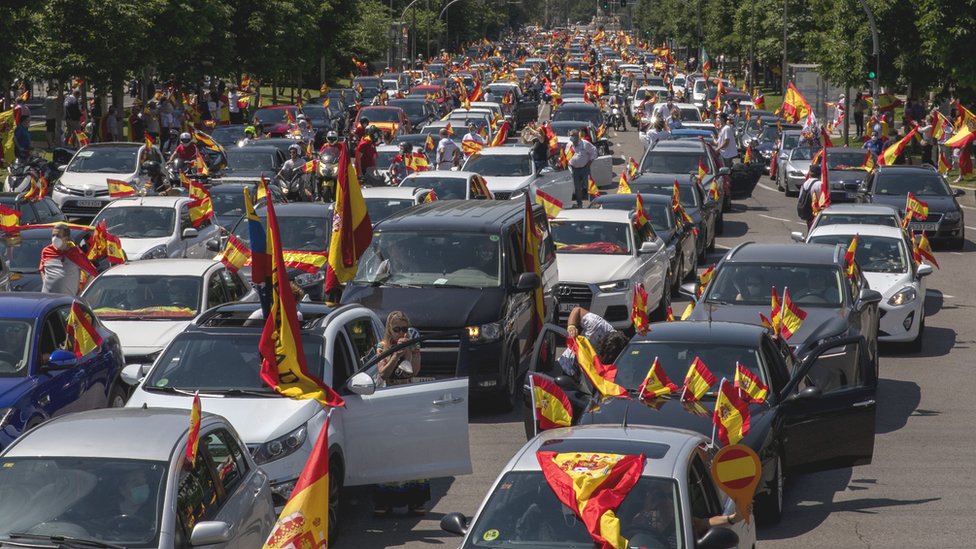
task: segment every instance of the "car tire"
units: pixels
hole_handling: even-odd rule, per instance
[[[519,399],[521,395],[521,386],[519,382],[518,369],[518,360],[516,351],[512,348],[506,357],[503,372],[504,377],[503,382],[492,401],[487,405],[494,411],[500,413],[506,413],[512,410]]]
[[[341,494],[343,485],[344,471],[341,460],[334,451],[330,456],[329,463],[329,488],[328,517],[329,521],[328,526],[328,535],[329,545],[333,546],[338,534]]]
[[[757,520],[760,525],[766,526],[775,525],[781,521],[783,510],[785,478],[783,473],[782,460],[781,455],[777,454],[775,458],[775,467],[773,484],[770,488],[770,492],[761,496],[756,498],[755,512]]]
[[[924,311],[920,321],[918,333],[915,339],[906,344],[906,351],[913,353],[918,353],[922,351],[923,345],[923,337],[925,326],[925,320]]]
[[[785,191],[782,181],[777,172],[777,174],[772,178],[775,179],[776,185],[777,190],[782,192]]]
[[[957,239],[953,239],[948,241],[947,246],[949,249],[960,250],[964,248],[965,242],[965,237],[961,237]]]
[[[107,406],[110,408],[119,408],[124,407],[128,397],[127,393],[120,381],[116,381],[112,386],[109,393]]]
[[[716,220],[715,227],[715,231],[718,236],[724,233],[724,213],[720,213]]]
[[[670,287],[663,289],[661,299],[658,305],[649,315],[649,320],[652,322],[661,322],[667,320],[667,311],[671,304],[671,296]]]

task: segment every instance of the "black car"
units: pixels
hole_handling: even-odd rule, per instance
[[[744,115],[737,117],[735,125],[737,135],[739,139],[739,149],[744,151],[745,145],[757,139],[763,128],[763,122],[775,122],[778,117],[771,111],[751,109],[748,118]]]
[[[255,183],[260,180],[262,174],[269,182],[274,179],[285,160],[285,154],[278,148],[272,145],[263,145],[255,144],[242,147],[233,147],[227,150],[227,167],[221,172],[219,180],[223,182],[250,182]]]
[[[909,191],[928,205],[928,217],[923,220],[912,220],[908,228],[915,233],[924,232],[932,242],[943,242],[948,246],[955,249],[961,249],[965,242],[965,232],[964,213],[955,198],[965,194],[964,190],[951,188],[943,176],[932,167],[914,166],[880,166],[877,170],[868,176],[862,188],[864,201],[896,207],[904,218],[907,198]]]
[[[257,183],[236,182],[227,182],[211,186],[209,190],[214,211],[216,224],[226,228],[233,227],[244,213],[245,205],[243,191],[245,187],[249,188],[252,197],[255,201],[255,206],[260,206],[264,201],[263,197],[260,201],[256,200]],[[280,187],[276,185],[268,185],[268,192],[272,195],[275,205],[286,201]]]
[[[767,170],[777,145],[781,138],[783,132],[789,130],[803,130],[802,126],[798,124],[779,123],[771,119],[767,122],[764,118],[762,129],[755,138],[745,144],[751,143],[756,161],[762,162],[764,170]]]
[[[246,137],[244,131],[246,126],[242,124],[233,124],[229,125],[223,125],[214,127],[210,134],[211,138],[217,143],[226,148],[235,146]]]
[[[639,176],[629,184],[633,192],[652,194],[672,197],[674,184],[677,180],[679,187],[679,200],[684,210],[691,219],[697,232],[695,241],[696,245],[698,262],[705,261],[706,252],[714,250],[720,214],[718,204],[706,196],[705,192],[696,176],[676,176],[672,174],[650,174],[646,173]]]
[[[788,341],[799,357],[806,358],[814,347],[831,340],[851,336],[864,337],[868,347],[868,355],[876,370],[878,364],[877,341],[879,325],[879,305],[882,295],[871,288],[858,270],[852,278],[846,277],[845,250],[838,246],[812,244],[792,245],[746,243],[733,248],[715,267],[714,275],[696,304],[690,318],[694,320],[730,321],[757,324],[761,323],[760,314],[770,317],[772,287],[782,299],[783,292],[788,289],[791,301],[807,314],[799,329]],[[682,285],[682,293],[693,298],[698,292],[697,282]]]
[[[398,107],[402,109],[410,122],[411,127],[414,131],[418,131],[425,125],[435,119],[435,114],[432,104],[427,102],[425,98],[415,98],[413,99],[392,99],[388,101],[387,106],[394,107]]]
[[[725,166],[712,144],[701,140],[661,140],[646,151],[640,162],[639,173],[650,173],[664,175],[680,180],[689,175],[698,177],[700,165],[708,170],[700,183],[710,200],[714,199],[721,204],[717,225],[719,235],[723,231],[724,212],[731,211],[731,201],[733,197],[742,198],[750,196],[754,185],[732,188],[731,170]],[[719,195],[716,200],[711,192],[712,187],[716,187]]]
[[[683,280],[696,273],[698,263],[695,237],[691,224],[679,222],[674,214],[670,197],[642,192],[641,197],[644,204],[644,209],[656,234],[662,238],[669,252],[671,272],[678,274],[672,278],[675,292]],[[637,195],[632,194],[621,194],[603,195],[591,201],[589,208],[616,209],[634,210]]]
[[[23,193],[4,192],[0,194],[0,204],[6,207],[20,212],[19,225],[45,224],[66,221],[66,218],[56,203],[49,196],[36,201],[27,201],[18,199]]]
[[[646,336],[635,336],[616,358],[616,383],[628,390],[631,398],[600,397],[584,377],[580,383],[563,374],[557,362],[536,358],[532,369],[553,378],[567,393],[574,408],[574,424],[652,425],[686,429],[713,436],[713,411],[721,379],[733,384],[738,363],[760,379],[769,390],[763,402],[749,403],[750,429],[740,443],[755,449],[762,463],[762,476],[756,490],[756,517],[764,524],[776,523],[782,515],[784,477],[797,473],[869,464],[873,456],[878,376],[869,361],[864,340],[858,336],[847,337],[815,347],[806,359],[797,359],[789,346],[762,327],[730,322],[688,321],[652,324]],[[680,391],[689,368],[697,356],[717,380],[701,401],[682,401]],[[678,386],[679,393],[650,400],[640,398],[639,389],[655,359],[671,382]],[[533,428],[530,408],[525,411],[526,430]],[[559,327],[545,326],[556,334],[566,333]]]
[[[827,155],[828,181],[830,188],[830,204],[836,204],[848,202],[857,202],[860,198],[860,190],[868,174],[863,166],[865,157],[868,152],[862,149],[843,147],[827,147],[826,151]],[[820,180],[822,155],[817,163],[810,166],[810,173],[815,178]]]
[[[544,315],[548,321],[555,316],[554,288],[557,282],[555,251],[545,214],[540,205],[534,207],[535,224],[542,229],[541,276],[526,270],[522,260],[524,205],[521,201],[437,201],[398,212],[375,226],[371,245],[361,257],[356,277],[346,285],[340,303],[360,303],[383,317],[395,310],[404,311],[421,334],[466,328],[470,334],[472,355],[469,374],[471,393],[485,397],[495,406],[508,407],[513,406],[521,386],[519,381],[527,369],[537,330],[534,325],[533,294],[541,286],[544,296]],[[423,372],[433,376],[454,376],[457,341],[432,341],[423,351]]]
[[[512,120],[513,130],[521,130],[527,123],[537,121],[539,102],[535,93],[528,90],[524,91],[514,82],[495,82],[488,85],[488,89],[497,102],[502,103],[503,113]],[[504,104],[504,99],[508,94],[512,101],[510,105]]]
[[[563,103],[554,110],[551,118],[552,122],[569,121],[585,121],[591,123],[594,127],[599,128],[606,122],[603,113],[597,105],[588,103]]]
[[[597,137],[597,128],[587,121],[565,120],[551,123],[551,127],[554,133],[559,137],[569,137],[573,130],[587,131],[591,137],[593,143],[597,148],[600,154],[606,155],[611,154],[610,147],[610,143],[605,132],[603,137]]]

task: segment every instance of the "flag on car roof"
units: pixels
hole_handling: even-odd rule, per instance
[[[734,380],[734,387],[739,390],[740,394],[745,394],[751,402],[757,403],[761,403],[765,401],[768,394],[768,386],[764,384],[760,377],[741,364],[737,362]]]
[[[901,155],[905,148],[915,136],[918,130],[917,126],[912,128],[910,132],[904,137],[885,149],[878,159],[878,163],[881,165],[888,166],[894,165],[897,158]]]
[[[567,348],[574,352],[581,369],[589,381],[602,396],[627,396],[628,392],[625,388],[615,383],[617,369],[613,364],[604,365],[597,356],[594,348],[585,336],[580,335],[573,339],[567,339]]]
[[[637,333],[641,333],[648,328],[648,294],[642,283],[637,283],[634,287],[632,296],[631,319],[633,325]]]
[[[633,178],[638,174],[639,170],[639,165],[635,159],[632,157],[628,160],[627,171],[629,178]]]
[[[355,167],[347,146],[343,143],[339,155],[333,223],[326,278],[326,291],[332,291],[355,276],[359,259],[372,240],[372,224],[366,208]]]
[[[107,181],[109,193],[110,197],[115,198],[130,196],[137,194],[137,190],[132,185],[125,181],[116,179],[109,178]]]
[[[650,221],[645,209],[643,200],[639,192],[636,194],[635,217],[635,224],[638,229],[641,229],[650,223]]]
[[[566,394],[561,387],[546,377],[530,373],[529,378],[533,408],[535,414],[534,418],[538,422],[539,430],[546,430],[571,425],[573,416],[572,406]]]
[[[551,219],[556,218],[563,208],[563,205],[561,201],[538,188],[536,191],[536,203],[542,205],[548,218]]]
[[[855,234],[850,243],[845,253],[844,262],[845,260],[845,271],[848,278],[853,278],[857,269],[855,257],[857,247],[859,238],[859,234]]]
[[[780,334],[784,340],[788,339],[798,331],[802,325],[808,313],[804,311],[791,300],[788,292],[788,288],[784,288],[783,298],[781,312]]]
[[[199,395],[199,391],[195,391],[192,401],[190,419],[190,426],[188,432],[188,437],[186,449],[186,458],[191,465],[195,465],[196,460],[198,453],[201,418],[202,413],[201,408],[201,401]]]
[[[540,450],[536,455],[547,483],[561,503],[573,511],[585,526],[596,546],[602,549],[622,549],[630,546],[621,533],[620,521],[614,513],[641,477],[645,462],[645,454],[631,455],[577,452],[561,453]]]
[[[750,414],[747,402],[741,398],[731,383],[723,379],[719,388],[713,416],[713,423],[716,427],[718,436],[723,445],[736,444],[746,436],[750,429]]]
[[[916,262],[920,264],[924,259],[938,268],[940,267],[934,256],[934,254],[925,232],[923,231],[919,239],[916,242],[915,235],[912,236],[913,246],[913,256]]]
[[[93,318],[82,307],[78,301],[73,302],[68,316],[66,329],[68,340],[72,345],[72,349],[76,357],[80,358],[94,351],[103,343],[103,339],[95,327]]]
[[[700,400],[717,381],[715,377],[700,358],[697,355],[690,365],[681,391],[681,400],[695,401]]]
[[[660,364],[658,357],[655,357],[642,383],[639,388],[639,396],[643,399],[652,399],[676,393],[679,391],[678,387],[669,379]]]
[[[629,180],[626,171],[622,171],[620,177],[618,184],[617,194],[628,194],[633,193],[629,184]]]
[[[244,243],[239,240],[236,236],[230,234],[223,250],[215,259],[224,264],[226,268],[232,272],[238,272],[251,258],[251,252]]]
[[[214,212],[210,193],[199,181],[191,180],[188,187],[191,200],[189,204],[189,213],[192,224],[194,228],[199,228],[206,222],[213,218]]]

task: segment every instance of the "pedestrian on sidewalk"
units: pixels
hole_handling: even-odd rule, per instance
[[[858,92],[855,97],[852,107],[853,116],[856,128],[856,137],[861,138],[864,133],[864,116],[866,104],[862,94]]]

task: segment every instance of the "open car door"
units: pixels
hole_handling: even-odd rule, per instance
[[[347,409],[343,413],[344,445],[347,485],[361,485],[453,476],[472,472],[468,433],[468,382],[466,365],[468,348],[466,334],[460,335],[457,376],[444,379],[423,376],[422,363],[420,373],[405,383],[376,382],[379,362],[399,349],[423,343],[427,338],[444,338],[443,332],[414,338],[375,357],[350,378],[342,393]]]
[[[612,163],[613,159],[613,155],[602,155],[592,162],[591,167],[591,174],[597,186],[602,188],[612,185],[613,177]]]
[[[807,472],[867,464],[872,461],[875,433],[877,377],[868,354],[864,338],[859,335],[840,339],[818,346],[798,368],[793,377],[783,390],[781,408],[784,420],[784,456],[786,468],[793,472]]]
[[[542,327],[534,345],[528,373],[540,375],[551,380],[565,392],[573,408],[573,425],[581,416],[591,399],[592,390],[583,382],[578,382],[564,372],[562,362],[575,366],[575,357],[566,355],[566,339],[568,334],[565,329],[557,325],[546,323]],[[527,440],[531,438],[537,433],[530,386],[527,374],[523,388],[524,403],[523,416]]]

